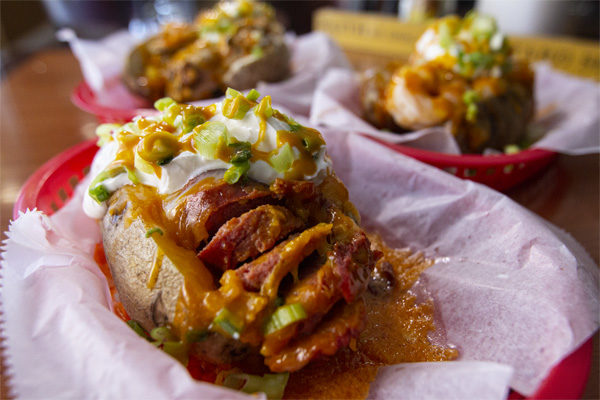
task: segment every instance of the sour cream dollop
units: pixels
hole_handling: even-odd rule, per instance
[[[155,116],[147,117],[138,116],[130,123],[121,126],[113,125],[102,125],[96,130],[101,139],[101,147],[93,161],[90,172],[92,181],[84,196],[83,209],[88,216],[98,219],[103,217],[107,209],[106,201],[111,193],[126,185],[141,184],[156,187],[158,194],[170,194],[182,188],[189,180],[206,172],[218,170],[232,172],[226,180],[233,184],[240,173],[253,180],[269,185],[278,178],[297,179],[319,182],[332,171],[331,161],[327,155],[324,141],[318,131],[302,126],[284,114],[271,108],[269,95],[259,101],[257,91],[251,91],[247,96],[231,90],[222,102],[206,107],[178,104],[169,99],[158,100],[156,107],[163,112]],[[215,136],[214,126],[218,128],[221,136]]]

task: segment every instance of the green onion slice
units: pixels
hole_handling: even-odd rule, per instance
[[[204,116],[204,115],[197,113],[192,113],[188,115],[184,115],[183,120],[183,124],[182,129],[183,133],[187,133],[191,131],[197,126],[203,124],[206,120]]]
[[[153,329],[150,333],[151,338],[161,343],[165,342],[166,341],[176,341],[177,339],[175,336],[168,327],[164,326],[160,327],[157,327]]]
[[[171,106],[173,104],[175,104],[175,102],[172,98],[166,97],[165,97],[155,101],[154,106],[154,108],[161,112],[165,110]]]
[[[127,320],[127,325],[132,329],[140,336],[146,339],[148,338],[148,334],[145,330],[137,321],[133,320],[129,320],[128,322]]]
[[[470,122],[475,122],[476,118],[477,120],[478,109],[477,105],[474,103],[470,103],[467,107],[466,116],[466,120]]]
[[[231,312],[226,308],[222,308],[217,314],[212,323],[210,327],[217,327],[221,330],[229,335],[233,338],[237,340],[243,328],[243,322],[236,315]]]
[[[250,163],[247,161],[243,163],[235,164],[226,171],[223,178],[228,184],[233,184],[237,182],[247,173],[250,168]]]
[[[99,203],[101,203],[109,199],[111,193],[108,190],[102,183],[104,181],[110,178],[112,178],[122,173],[127,172],[128,176],[133,173],[130,169],[123,166],[118,166],[101,172],[94,178],[90,184],[88,193],[93,199]],[[136,182],[138,177],[135,177]],[[135,183],[134,179],[131,181]]]
[[[248,142],[233,142],[228,144],[228,148],[229,147],[233,149],[233,155],[231,156],[230,163],[237,165],[244,163],[250,160],[252,156],[251,149],[251,144]]]
[[[138,178],[136,174],[134,169],[129,168],[129,167],[126,166],[124,167],[127,173],[128,177],[133,184],[138,184],[140,183]]]
[[[285,121],[290,127],[290,131],[293,132],[297,132],[303,126],[300,124],[292,118],[284,114],[281,115],[284,117]]]
[[[483,15],[475,14],[473,20],[471,24],[471,29],[473,33],[476,37],[485,38],[490,38],[497,29],[496,24],[493,18],[488,16]]]
[[[162,350],[186,366],[188,359],[188,350],[187,346],[183,343],[178,341],[165,341],[162,346]]]
[[[264,52],[261,46],[260,45],[256,45],[252,48],[251,53],[253,57],[259,58],[263,57],[264,53]]]
[[[507,154],[514,154],[518,153],[521,149],[518,144],[509,144],[504,147],[504,153]]]
[[[258,105],[255,109],[254,111],[257,116],[266,120],[267,119],[271,117],[272,117],[273,113],[270,96],[265,96]]]
[[[223,386],[242,391],[242,392],[250,394],[261,392],[265,393],[269,400],[278,400],[282,398],[289,378],[289,373],[282,373],[278,374],[266,374],[262,376],[246,374],[231,374],[226,377],[223,382]]]
[[[243,119],[247,113],[256,103],[248,99],[244,95],[239,95],[231,98],[226,98],[223,102],[222,114],[226,117],[232,119]]]
[[[464,92],[463,96],[463,100],[465,104],[475,103],[475,102],[479,101],[479,97],[478,93],[474,90],[468,90]]]
[[[256,101],[260,96],[260,94],[257,90],[253,89],[251,89],[246,96],[247,99],[252,101]]]
[[[449,49],[451,45],[452,45],[454,41],[452,35],[449,24],[447,23],[441,23],[439,26],[439,39],[441,47],[445,49]]]
[[[227,128],[222,122],[217,122],[209,121],[193,129],[193,144],[198,154],[202,155],[205,159],[215,159],[219,146],[226,142],[228,133]]]
[[[161,236],[165,234],[164,233],[161,228],[157,227],[155,227],[146,231],[145,236],[147,238],[149,238],[152,234],[157,233],[159,233]]]
[[[97,202],[101,204],[102,203],[107,200],[110,196],[110,192],[102,185],[98,185],[93,188],[89,188],[89,195]]]
[[[117,129],[118,129],[122,126],[117,124],[105,123],[107,124],[102,124],[97,127],[95,132],[99,139],[96,144],[100,147],[112,140],[112,132]]]
[[[268,320],[265,329],[265,335],[268,335],[281,329],[295,322],[305,319],[307,316],[304,309],[300,303],[295,303],[293,304],[289,304],[278,307]]]
[[[270,155],[269,162],[277,172],[282,173],[288,170],[292,165],[295,159],[294,153],[289,143],[285,143],[284,145],[280,147],[278,153],[271,156]]]
[[[232,88],[228,87],[226,90],[226,98],[234,98],[242,95],[242,93]]]

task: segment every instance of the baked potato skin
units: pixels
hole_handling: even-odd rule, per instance
[[[515,84],[504,93],[500,95],[491,97],[477,103],[478,113],[475,121],[470,124],[463,123],[453,128],[457,131],[456,138],[462,151],[470,153],[482,153],[486,147],[502,151],[506,145],[522,143],[526,139],[528,126],[534,115],[534,100],[531,89],[519,84]]]
[[[290,54],[287,46],[283,40],[275,42],[264,50],[264,54],[259,57],[249,55],[235,60],[229,66],[223,77],[223,86],[244,89],[248,89],[256,86],[259,81],[274,82],[281,81],[289,76],[289,68]]]
[[[137,321],[148,331],[158,326],[162,326],[172,323],[173,318],[183,282],[183,277],[171,259],[166,255],[160,256],[161,252],[156,238],[161,235],[157,232],[146,239],[146,232],[151,228],[143,220],[141,216],[132,216],[132,201],[126,190],[118,190],[110,200],[108,210],[101,222],[101,228],[105,253],[120,300],[132,319]],[[152,271],[156,261],[159,272],[154,287],[148,288]]]
[[[504,92],[487,96],[476,103],[478,111],[475,120],[469,121],[465,118],[462,98],[455,99],[450,109],[452,112],[444,111],[448,107],[436,107],[435,99],[424,93],[411,93],[407,88],[404,80],[397,78],[391,90],[396,90],[397,100],[390,92],[391,73],[387,69],[362,75],[360,97],[365,119],[379,129],[385,129],[399,133],[435,126],[446,125],[455,138],[463,153],[482,153],[487,147],[502,151],[507,144],[519,144],[525,140],[528,126],[534,115],[535,105],[533,93],[533,78],[510,81]]]

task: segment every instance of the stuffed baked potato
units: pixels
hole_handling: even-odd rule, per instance
[[[194,24],[173,23],[165,25],[160,32],[134,48],[127,58],[123,79],[130,90],[153,101],[165,96],[181,101],[190,101],[213,97],[223,94],[226,88],[247,89],[254,87],[260,81],[280,81],[289,74],[289,51],[284,39],[284,28],[276,21],[274,10],[266,4],[247,0],[227,0],[219,3],[213,8],[200,14]]]
[[[534,111],[533,84],[533,74],[527,63],[514,57],[507,39],[499,32],[494,19],[471,12],[463,20],[453,15],[437,21],[426,30],[418,41],[408,64],[398,67],[394,66],[365,74],[362,83],[361,97],[365,118],[379,128],[398,131],[415,130],[436,126],[445,125],[454,136],[462,151],[468,153],[482,152],[487,147],[502,150],[508,144],[520,144],[524,139]]]
[[[186,351],[212,363],[229,364],[241,360],[261,360],[273,372],[297,371],[319,355],[332,355],[358,335],[363,325],[365,312],[361,297],[379,254],[371,250],[370,241],[358,225],[359,215],[349,201],[345,187],[333,174],[321,135],[273,109],[268,96],[259,101],[256,90],[245,95],[229,89],[227,98],[220,104],[204,107],[186,106],[165,98],[156,104],[163,114],[158,117],[139,118],[121,127],[106,125],[99,129],[103,144],[92,169],[95,176],[83,206],[88,214],[100,219],[105,253],[120,300],[129,315],[148,331],[167,326]]]

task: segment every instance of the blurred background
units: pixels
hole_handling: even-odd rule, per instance
[[[28,1],[2,0],[0,6],[1,67],[4,72],[29,54],[48,46],[60,46],[55,37],[56,29],[63,27],[72,27],[81,38],[99,38],[119,29],[128,29],[133,33],[141,36],[154,31],[159,24],[172,20],[192,20],[197,12],[212,5],[214,1],[151,0],[115,1],[32,0]],[[292,1],[268,1],[277,9],[278,15],[288,30],[301,34],[311,30],[313,14],[317,9],[325,7],[354,11],[385,14],[395,16],[404,21],[419,23],[431,18],[453,13],[463,15],[471,9],[476,8],[497,18],[501,29],[510,34],[544,36],[567,36],[598,40],[599,34],[599,2],[578,0],[447,0],[443,1],[423,0],[326,0]]]

